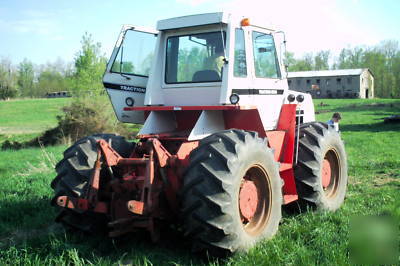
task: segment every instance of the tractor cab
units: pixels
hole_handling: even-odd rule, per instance
[[[282,32],[277,32],[251,19],[224,13],[209,13],[168,19],[159,21],[156,30],[124,25],[107,67],[103,82],[111,100],[118,118],[121,122],[144,123],[144,111],[136,107],[151,106],[224,106],[229,105],[256,106],[265,129],[275,129],[281,109],[288,93],[288,88],[282,55],[283,49]],[[314,121],[314,110],[308,110],[304,120]],[[307,101],[311,101],[311,97],[305,95]]]

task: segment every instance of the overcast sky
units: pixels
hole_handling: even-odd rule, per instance
[[[306,52],[315,52],[321,50],[332,50],[337,53],[343,47],[359,45],[374,45],[383,40],[392,39],[400,41],[400,0],[271,0],[166,0],[162,1],[148,0],[141,1],[127,0],[24,0],[0,0],[0,57],[7,57],[17,64],[25,57],[37,64],[55,61],[58,57],[68,62],[73,61],[75,54],[80,48],[80,40],[85,31],[92,34],[94,40],[100,42],[107,57],[110,55],[122,25],[127,24],[155,27],[157,20],[184,15],[223,11],[230,11],[245,15],[254,15],[261,16],[278,28],[286,32],[288,43],[288,50],[295,52],[298,57]]]

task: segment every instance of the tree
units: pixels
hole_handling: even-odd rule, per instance
[[[18,69],[18,82],[17,80],[19,90],[20,90],[22,96],[34,97],[34,70],[33,63],[27,59],[26,58],[19,64]]]
[[[328,50],[324,51],[319,51],[314,58],[314,70],[327,70],[329,69],[329,65],[330,51]]]
[[[293,64],[288,66],[288,71],[292,72],[295,71],[309,71],[314,70],[314,58],[312,54],[313,53],[306,53],[301,59],[297,59],[297,60],[293,58],[290,60],[293,60]]]
[[[17,79],[15,71],[10,60],[5,58],[2,58],[0,64],[0,99],[5,100],[7,99],[16,97],[18,93],[16,82]]]
[[[283,61],[286,68],[289,69],[291,66],[296,64],[296,60],[294,56],[294,53],[292,52],[286,51],[285,54]]]
[[[106,59],[101,52],[101,43],[94,43],[90,34],[86,33],[82,36],[81,44],[82,46],[80,51],[77,54],[75,60],[75,72],[73,76],[73,80],[74,90],[78,92],[86,91],[91,90],[96,90],[98,91],[103,89],[102,80],[102,76],[104,72],[106,64]]]

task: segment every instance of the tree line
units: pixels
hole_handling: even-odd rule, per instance
[[[15,66],[10,59],[4,57],[0,59],[0,100],[19,97],[23,98],[28,97],[32,98],[43,97],[48,93],[54,92],[67,91],[72,95],[81,93],[87,91],[100,91],[103,89],[101,80],[103,75],[107,60],[101,49],[101,44],[94,42],[90,34],[85,33],[81,41],[81,49],[76,54],[73,63],[67,63],[60,59],[41,65],[36,65],[26,58]]]
[[[43,97],[48,93],[58,91],[67,91],[74,95],[87,91],[103,91],[103,86],[101,81],[107,60],[101,49],[101,44],[94,42],[90,34],[86,33],[81,39],[81,49],[77,53],[72,63],[67,63],[60,59],[53,62],[38,66],[33,64],[30,60],[25,59],[16,66],[7,58],[0,58],[0,99],[5,99],[19,97]],[[285,63],[288,67],[288,71],[301,71],[358,68],[369,68],[375,77],[375,96],[383,98],[400,98],[400,51],[399,42],[392,40],[387,40],[375,46],[359,46],[351,48],[343,48],[337,57],[333,56],[331,51],[325,50],[314,53],[307,53],[298,59],[292,52],[286,52]]]

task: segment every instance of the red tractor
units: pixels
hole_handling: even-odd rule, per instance
[[[131,26],[124,26],[108,64],[103,80],[117,117],[121,122],[143,124],[135,143],[126,141],[123,137],[110,134],[89,136],[78,141],[64,152],[64,158],[56,165],[57,175],[51,185],[55,192],[54,203],[61,211],[57,220],[66,226],[86,231],[107,228],[110,238],[139,230],[147,230],[155,242],[159,239],[161,224],[179,225],[197,247],[233,252],[246,250],[261,240],[271,238],[278,230],[283,204],[300,201],[318,209],[334,211],[344,202],[347,184],[347,163],[345,150],[339,134],[325,123],[316,122],[311,95],[289,90],[282,55],[283,34],[255,21],[225,13],[211,13],[174,18],[159,21],[155,30]]]

